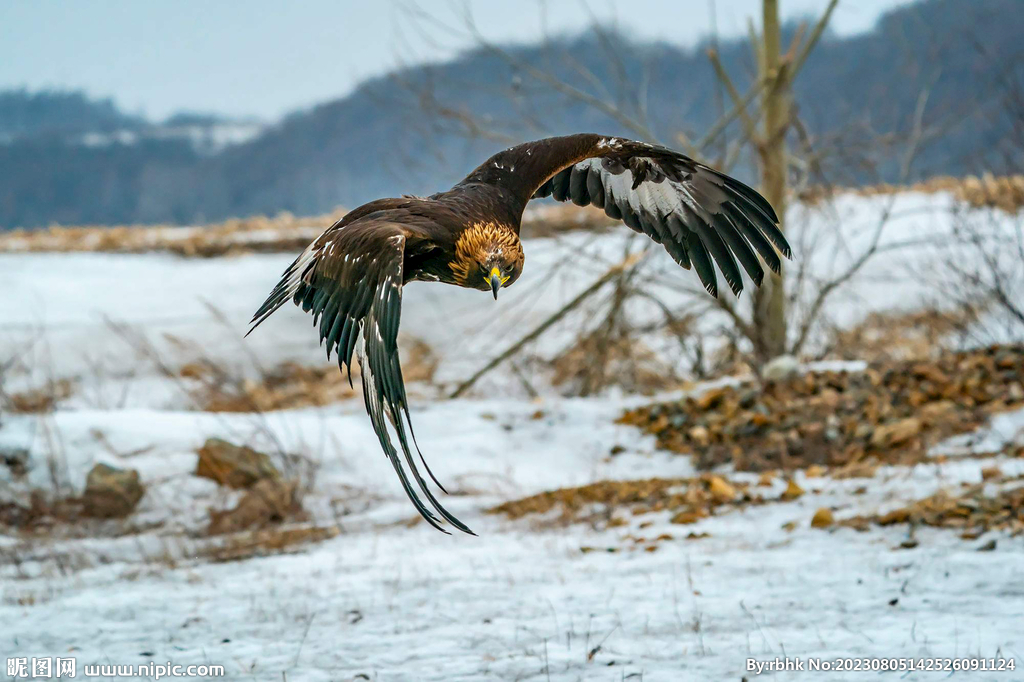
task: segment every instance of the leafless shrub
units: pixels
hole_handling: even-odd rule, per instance
[[[597,277],[585,294],[605,307],[590,306],[590,318],[602,322],[580,326],[578,339],[565,350],[555,377],[585,395],[624,378],[632,385],[636,375],[604,366],[622,362],[611,351],[643,348],[638,335],[650,331],[651,324],[630,325],[619,311],[632,299],[644,298],[662,312],[660,331],[676,338],[696,377],[729,369],[757,369],[778,354],[820,353],[819,342],[829,323],[825,313],[835,294],[848,288],[879,255],[908,245],[887,240],[896,197],[885,203],[875,224],[866,227],[870,239],[846,243],[831,226],[818,236],[793,224],[794,217],[785,210],[788,197],[805,195],[815,202],[829,202],[840,193],[821,169],[854,165],[860,178],[896,163],[902,185],[910,176],[920,150],[956,122],[949,117],[926,116],[929,94],[940,73],[936,72],[921,85],[916,109],[906,123],[907,133],[882,133],[867,127],[850,132],[818,135],[807,128],[790,96],[791,86],[826,27],[837,2],[830,2],[814,24],[801,27],[788,47],[780,45],[777,2],[763,2],[764,31],[752,28],[751,44],[757,75],[746,92],[741,92],[713,49],[707,54],[717,76],[724,106],[720,119],[697,141],[681,131],[670,140],[660,139],[646,113],[645,77],[625,73],[622,50],[629,48],[600,26],[594,27],[600,57],[608,61],[607,77],[599,78],[544,38],[540,50],[550,52],[551,63],[568,63],[581,80],[572,83],[519,57],[517,52],[492,43],[479,30],[468,7],[459,26],[444,25],[444,31],[470,39],[478,48],[508,64],[515,76],[512,83],[487,85],[511,104],[524,134],[549,133],[525,106],[521,112],[514,104],[543,93],[566,106],[581,107],[608,117],[634,138],[681,147],[698,160],[717,154],[709,162],[727,171],[740,160],[754,159],[760,172],[763,192],[778,209],[794,242],[795,262],[781,279],[767,274],[761,288],[737,302],[726,293],[711,302],[696,285],[684,305],[664,299],[648,283],[657,280],[652,259],[632,264],[620,277]],[[428,81],[406,84],[417,97],[428,119],[470,139],[495,137],[496,129],[518,130],[501,122],[477,119],[448,100],[435,96]],[[460,386],[454,394],[460,394],[480,376],[501,362],[512,359],[550,325],[546,320]],[[830,247],[847,255],[843,266],[825,273],[808,267],[819,249]],[[963,182],[958,194],[980,203],[993,201],[992,182]],[[406,7],[414,25],[438,29],[438,19],[417,6]],[[590,351],[591,368],[572,367],[582,348]],[[700,315],[700,325],[679,325],[680,320]],[[580,308],[579,300],[566,303],[566,310]],[[849,164],[831,163],[850,156]]]
[[[936,262],[945,273],[943,287],[949,300],[964,315],[983,306],[988,314],[978,315],[972,333],[981,341],[1022,338],[1024,332],[1024,214],[1011,217],[995,213],[979,214],[960,211],[953,216],[953,229],[950,242],[940,246]]]
[[[956,309],[948,310],[932,308],[910,311],[885,311],[868,314],[860,323],[848,328],[836,326],[829,331],[828,338],[817,359],[832,358],[850,360],[869,358],[873,361],[921,359],[933,356],[943,349],[943,339],[949,340],[948,346],[953,346],[982,315],[985,309],[978,305],[965,305]]]
[[[625,329],[603,326],[578,340],[552,361],[553,383],[572,395],[586,396],[597,393],[612,385],[618,386],[630,393],[650,394],[678,386],[682,381],[676,374],[673,368],[664,362],[652,351],[637,340]]]

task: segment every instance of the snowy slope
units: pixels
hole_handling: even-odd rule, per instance
[[[416,407],[421,443],[442,480],[467,493],[446,500],[481,536],[444,536],[423,525],[392,525],[412,514],[360,414],[352,408],[340,415],[307,411],[273,416],[272,427],[283,439],[317,439],[322,428],[343,439],[340,448],[326,450],[308,507],[318,510],[345,485],[380,497],[366,510],[341,518],[342,535],[295,554],[217,565],[188,557],[189,540],[175,540],[174,525],[189,527],[220,494],[212,483],[187,476],[195,462],[193,450],[205,435],[226,432],[209,414],[143,412],[61,414],[57,418],[69,450],[81,453],[72,468],[112,457],[89,450],[89,431],[100,428],[119,449],[159,442],[158,449],[127,461],[154,484],[137,514],[140,524],[171,513],[176,524],[138,537],[60,541],[30,550],[13,537],[2,538],[3,546],[23,553],[19,567],[3,566],[0,649],[29,656],[74,650],[80,661],[130,662],[144,660],[224,664],[234,679],[338,680],[361,674],[380,680],[529,679],[738,679],[749,656],[1020,656],[1021,539],[1000,538],[997,551],[981,553],[951,532],[918,531],[919,547],[901,551],[906,529],[820,531],[808,527],[818,506],[837,506],[839,516],[867,512],[980,477],[980,469],[998,462],[1008,476],[1024,473],[1022,460],[972,460],[879,473],[868,495],[851,494],[863,482],[799,479],[810,492],[799,500],[726,513],[691,526],[674,526],[661,516],[652,527],[597,531],[579,526],[546,531],[479,513],[493,502],[541,490],[607,478],[686,475],[687,460],[658,452],[633,429],[610,424],[623,403],[592,398],[541,406],[550,416],[531,420],[535,403],[450,403]],[[625,535],[674,535],[654,553],[626,551]],[[70,574],[43,558],[56,552],[91,557]],[[174,569],[153,560],[167,546],[182,548]],[[584,546],[621,548],[618,553],[580,552]],[[247,417],[231,416],[232,427],[244,432]],[[611,443],[626,447],[624,454],[608,457]],[[702,540],[683,539],[689,531],[711,534]],[[458,438],[450,438],[450,424],[460,422]],[[793,533],[781,529],[790,520],[799,524]]]
[[[307,318],[287,308],[242,342],[246,321],[293,256],[286,254],[186,260],[162,255],[0,254],[0,358],[21,355],[33,372],[10,380],[30,384],[46,377],[77,377],[79,390],[52,415],[2,418],[0,442],[30,446],[29,472],[23,480],[0,476],[0,501],[52,485],[53,467],[69,492],[80,492],[85,474],[96,461],[138,469],[148,489],[125,535],[105,523],[34,538],[0,533],[0,654],[23,656],[75,655],[81,664],[161,662],[223,664],[232,680],[606,680],[755,679],[745,670],[748,657],[808,656],[1013,656],[1024,667],[1023,540],[996,533],[968,542],[951,533],[919,528],[917,548],[900,549],[907,527],[819,530],[808,526],[815,509],[831,506],[839,518],[885,510],[964,482],[978,483],[983,468],[997,464],[1007,477],[1024,474],[1024,460],[988,457],[881,470],[862,494],[865,481],[797,477],[808,493],[795,501],[736,509],[682,527],[655,513],[603,531],[581,524],[549,529],[484,513],[496,503],[547,490],[606,479],[691,476],[688,459],[656,450],[653,439],[613,420],[646,398],[613,394],[568,400],[539,384],[543,398],[530,401],[512,375],[501,370],[481,384],[472,399],[438,400],[435,386],[416,385],[411,392],[417,438],[433,470],[453,494],[442,501],[480,535],[443,536],[424,524],[407,525],[414,514],[374,437],[358,397],[334,405],[258,415],[201,413],[124,340],[122,324],[147,336],[171,368],[202,355],[243,368],[293,359],[308,365],[324,361]],[[428,342],[441,356],[437,379],[449,384],[466,376],[621,259],[629,232],[530,241],[525,276],[494,303],[488,294],[414,283],[405,293],[402,332]],[[197,448],[210,436],[303,456],[316,472],[304,502],[313,523],[339,526],[337,537],[278,556],[215,564],[199,555],[208,509],[229,507],[239,496],[193,474]],[[811,274],[824,279],[843,268],[863,245],[889,197],[844,197],[829,211],[795,208],[794,247],[808,249]],[[934,254],[922,247],[884,253],[826,310],[830,319],[848,325],[871,311],[932,301],[936,283],[920,278]],[[899,195],[884,237],[892,242],[927,241],[950,229],[948,196]],[[989,429],[942,446],[943,452],[987,452],[1024,438],[1024,413],[1000,416]],[[679,305],[703,301],[694,273],[681,272],[659,251],[651,271],[653,285]],[[537,353],[553,355],[579,328],[573,319],[537,344]],[[672,534],[655,552],[634,550],[628,536]],[[939,679],[935,673],[910,673],[900,679]],[[1019,669],[990,679],[1024,679]],[[975,551],[994,538],[996,551]],[[779,673],[772,680],[810,677]]]

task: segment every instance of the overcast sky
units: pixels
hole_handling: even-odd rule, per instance
[[[621,28],[633,36],[689,46],[712,31],[714,15],[721,36],[745,34],[747,17],[759,13],[760,0],[517,0],[422,0],[417,4],[379,0],[238,0],[0,0],[0,90],[13,87],[83,89],[94,96],[111,97],[126,110],[159,119],[182,109],[273,120],[294,109],[342,96],[367,77],[382,74],[401,64],[444,60],[473,45],[461,17],[467,7],[483,35],[493,41],[529,42],[547,33],[578,32],[596,20]],[[868,30],[882,12],[907,0],[841,0],[831,27],[840,35]],[[785,18],[815,15],[823,10],[826,0],[781,0]],[[414,6],[434,19],[417,18]]]

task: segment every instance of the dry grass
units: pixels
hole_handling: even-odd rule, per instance
[[[853,193],[860,196],[886,195],[905,192],[935,193],[942,192],[951,192],[957,199],[975,207],[986,207],[997,208],[1010,213],[1015,213],[1024,207],[1024,175],[996,176],[986,173],[980,177],[970,176],[959,178],[948,176],[938,176],[909,186],[882,184],[858,188],[839,188],[811,187],[800,193],[799,198],[802,202],[809,204],[817,204],[839,193]]]
[[[984,311],[983,306],[977,305],[972,308],[961,308],[954,311],[924,310],[870,313],[858,324],[849,328],[841,328],[834,330],[827,344],[828,349],[824,357],[847,360],[869,359],[873,361],[904,360],[934,356],[941,348],[941,340],[950,338],[968,328]]]
[[[683,382],[671,366],[663,361],[640,341],[627,335],[619,335],[610,339],[603,328],[580,337],[551,362],[553,372],[552,383],[570,395],[592,395],[611,385],[620,386],[626,392],[647,395],[681,386]]]
[[[226,510],[210,510],[210,522],[207,529],[207,534],[214,535],[232,533],[253,528],[261,528],[278,524],[288,521],[305,521],[307,515],[301,504],[298,483],[276,477],[262,480],[249,488],[234,508]]]
[[[0,234],[0,252],[101,252],[126,253],[166,252],[189,257],[213,257],[238,253],[299,251],[328,227],[342,217],[345,211],[339,209],[330,214],[315,217],[297,218],[285,212],[274,217],[255,217],[230,220],[200,227],[182,227],[165,225],[93,226],[54,226],[41,230],[16,230]]]
[[[37,252],[89,252],[134,253],[164,252],[186,257],[212,257],[258,252],[298,252],[346,214],[345,210],[337,209],[331,213],[319,216],[297,217],[285,212],[273,217],[256,216],[200,226],[185,227],[172,225],[72,226],[55,225],[45,229],[29,230],[19,229],[0,234],[0,253]],[[523,236],[542,237],[571,231],[607,229],[615,223],[602,212],[592,207],[558,206],[537,206],[524,217]]]
[[[502,514],[514,520],[529,516],[544,516],[536,523],[540,527],[555,527],[584,522],[597,527],[613,527],[626,525],[622,514],[639,515],[657,512],[669,512],[673,524],[690,524],[714,514],[721,508],[764,503],[768,500],[749,483],[730,481],[722,475],[705,474],[696,478],[657,478],[627,481],[607,480],[584,486],[559,489],[510,501],[489,509],[489,513]],[[784,494],[778,500],[787,501],[798,496]]]
[[[266,412],[276,410],[326,406],[360,394],[358,366],[353,369],[353,382],[350,386],[347,374],[342,373],[334,363],[310,367],[287,361],[264,371],[256,378],[242,377],[228,372],[206,358],[182,366],[178,376],[191,382],[190,395],[197,409],[208,412]],[[403,339],[403,374],[406,382],[431,382],[439,361],[427,343],[415,338]]]
[[[52,412],[59,401],[69,398],[74,392],[74,383],[68,379],[48,380],[43,386],[19,392],[10,393],[5,396],[6,407],[13,413],[31,413],[35,414]]]
[[[282,527],[266,528],[237,534],[227,537],[225,541],[206,546],[197,555],[215,562],[240,561],[255,557],[295,552],[307,545],[334,538],[339,534],[339,528],[335,526],[302,526],[298,527]]]

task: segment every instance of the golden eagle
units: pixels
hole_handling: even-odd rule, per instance
[[[413,434],[397,346],[403,284],[412,281],[435,281],[491,292],[496,300],[499,289],[513,284],[523,271],[524,254],[519,234],[523,211],[532,198],[550,197],[584,206],[590,203],[661,244],[681,267],[694,269],[708,292],[717,297],[718,287],[714,261],[735,295],[742,291],[741,266],[758,286],[764,274],[757,255],[776,273],[780,267],[779,252],[788,258],[792,254],[771,204],[747,185],[670,149],[615,137],[592,134],[578,134],[530,142],[506,149],[488,159],[450,190],[424,198],[391,198],[376,200],[351,211],[310,244],[284,272],[279,282],[254,315],[250,332],[289,299],[312,314],[329,357],[333,349],[343,372],[347,369],[350,383],[353,352],[358,354],[366,409],[382,447],[416,509],[434,528],[447,532],[416,492],[419,488],[439,516],[463,532],[473,533],[438,502],[420,473],[406,437]],[[405,464],[389,436],[385,419],[392,422]],[[426,472],[438,483],[420,453]]]

